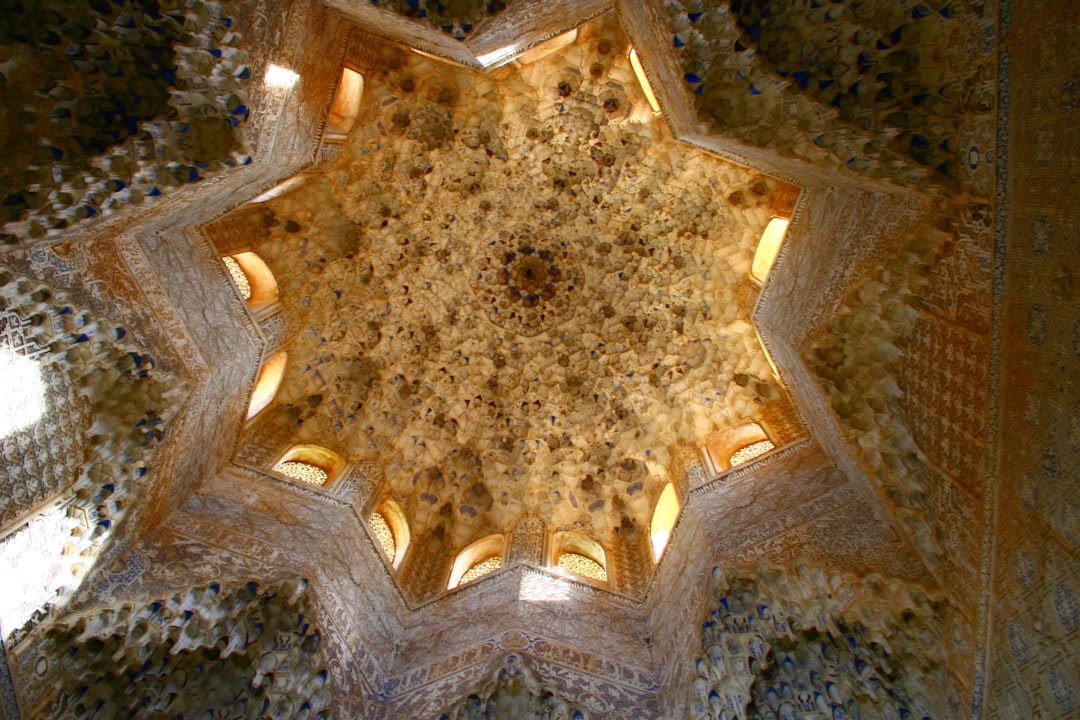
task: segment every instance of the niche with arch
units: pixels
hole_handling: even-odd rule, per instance
[[[759,283],[764,283],[769,273],[785,237],[790,222],[787,218],[779,217],[773,217],[766,227],[756,249],[751,268],[751,275]]]
[[[506,538],[500,534],[491,534],[473,542],[459,553],[453,564],[447,589],[452,589],[477,579],[502,567],[506,544]]]
[[[253,312],[258,313],[274,305],[280,296],[278,286],[270,269],[258,255],[252,252],[240,252],[232,255],[221,257],[238,292]]]
[[[724,431],[708,442],[705,449],[706,460],[711,471],[715,474],[752,460],[772,450],[775,446],[763,428],[758,423],[749,423]]]
[[[556,534],[554,544],[554,558],[556,566],[577,575],[597,581],[606,583],[608,579],[606,568],[606,554],[600,543],[588,537],[576,532],[562,532]]]
[[[395,570],[399,569],[409,545],[411,537],[408,523],[404,512],[399,504],[391,498],[385,498],[369,518],[369,522],[372,532],[377,539],[386,558]]]
[[[275,396],[280,386],[287,363],[287,354],[283,349],[265,360],[261,368],[253,390],[245,419],[250,420],[269,405]]]
[[[345,459],[336,452],[317,445],[305,444],[294,446],[287,451],[272,468],[276,472],[308,484],[323,487],[329,486],[341,472],[345,465]]]
[[[650,536],[654,559],[658,563],[667,546],[680,511],[679,500],[673,483],[668,483],[664,488],[659,497],[653,513],[650,528]]]
[[[342,72],[330,109],[324,132],[324,140],[328,142],[342,142],[354,126],[360,110],[364,87],[364,78],[358,71],[345,67]]]

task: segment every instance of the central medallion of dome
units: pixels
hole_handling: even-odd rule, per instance
[[[531,307],[554,296],[556,292],[555,284],[562,276],[557,266],[551,263],[552,259],[549,253],[529,247],[524,247],[516,253],[509,253],[504,262],[506,266],[503,271],[503,278],[507,285],[509,294],[512,298],[523,302],[526,306]]]
[[[568,242],[552,242],[542,233],[534,233],[529,226],[523,225],[508,230],[504,228],[488,246],[489,250],[480,259],[480,266],[475,276],[474,290],[487,306],[487,317],[500,328],[512,328],[524,336],[533,336],[572,317],[579,276],[566,268],[566,264],[573,261]]]

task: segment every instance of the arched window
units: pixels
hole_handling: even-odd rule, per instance
[[[253,312],[270,306],[278,300],[279,292],[277,284],[270,269],[254,252],[244,252],[222,258],[239,293]]]
[[[339,474],[345,463],[344,458],[337,453],[321,446],[307,444],[295,446],[285,453],[273,467],[274,471],[312,485],[325,486],[331,483]]]
[[[282,182],[254,198],[249,203],[254,204],[263,203],[299,188],[303,184],[310,178],[313,173],[301,172]]]
[[[379,506],[369,519],[369,524],[385,555],[395,569],[399,568],[404,557],[410,541],[410,530],[404,513],[399,504],[392,499],[386,498]]]
[[[264,362],[261,368],[249,404],[246,419],[251,419],[268,406],[273,399],[281,383],[286,366],[287,356],[286,351],[279,351]]]
[[[13,310],[0,311],[0,375],[5,385],[3,393],[0,397],[0,440],[17,431],[24,430],[40,420],[47,410],[47,387],[39,359],[48,352],[48,347],[42,347],[30,333],[31,323]]]
[[[661,108],[655,94],[647,75],[644,70],[638,54],[635,48],[631,48],[629,52],[629,59],[640,86],[654,114],[658,114]]]
[[[758,244],[752,264],[751,273],[756,280],[763,283],[767,277],[778,253],[787,231],[789,224],[789,220],[781,217],[773,217],[766,227]]]
[[[341,142],[352,129],[359,113],[364,86],[363,76],[358,72],[349,68],[344,68],[341,75],[329,113],[325,128],[324,139],[329,142]]]
[[[548,56],[573,44],[578,38],[578,29],[571,29],[517,55],[508,55],[507,51],[513,51],[514,46],[494,51],[477,57],[486,68],[493,68],[511,60],[521,65],[528,65],[536,62]]]
[[[746,463],[775,448],[775,446],[769,439],[764,439],[747,445],[734,452],[729,460],[730,467],[734,467],[740,464]]]
[[[558,533],[555,538],[555,558],[557,566],[578,575],[602,582],[607,582],[606,561],[606,555],[602,546],[596,541],[575,532]]]
[[[453,565],[447,589],[452,589],[496,570],[502,566],[503,555],[505,550],[505,539],[503,535],[493,534],[482,538],[474,542],[459,553]]]
[[[709,442],[706,447],[706,458],[713,473],[719,472],[749,461],[771,450],[775,447],[762,427],[755,423],[750,423],[723,432]]]
[[[680,510],[680,506],[673,483],[668,483],[660,495],[653,513],[650,529],[650,534],[654,558],[658,563],[670,539],[671,534]]]

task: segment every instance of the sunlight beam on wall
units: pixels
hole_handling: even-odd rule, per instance
[[[4,388],[4,392],[0,394],[0,439],[31,426],[44,415],[46,407],[46,394],[40,366],[37,360],[15,352],[0,345],[0,383]]]
[[[55,508],[36,517],[25,526],[0,542],[0,567],[4,567],[3,578],[4,588],[0,595],[0,622],[7,637],[19,629],[40,609],[56,596],[58,590],[65,585],[75,587],[79,580],[75,573],[84,574],[76,564],[86,560],[78,555],[80,542],[73,535],[73,531],[80,523],[66,515],[64,508]]]
[[[565,602],[570,599],[565,583],[556,578],[544,574],[526,572],[522,578],[519,593],[519,599],[528,602]]]
[[[264,76],[264,81],[270,86],[288,89],[293,87],[299,79],[299,75],[295,72],[289,69],[278,65],[270,64],[267,68],[266,72]]]

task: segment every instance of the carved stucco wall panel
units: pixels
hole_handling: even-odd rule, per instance
[[[175,513],[169,517],[169,527],[187,538],[187,542],[204,544],[213,548],[230,548],[241,558],[240,567],[265,562],[292,577],[300,576],[308,579],[312,595],[319,599],[316,609],[330,663],[329,667],[339,692],[336,701],[343,712],[362,707],[360,697],[370,698],[381,689],[385,675],[383,667],[389,651],[377,628],[368,623],[379,621],[390,624],[396,618],[392,595],[372,592],[368,584],[355,580],[352,569],[330,562],[326,571],[310,565],[304,557],[281,550],[279,545],[267,542],[255,536],[238,533],[231,526],[218,524],[184,513]],[[339,552],[348,553],[348,538]],[[367,608],[363,613],[356,612],[355,608]]]
[[[957,203],[909,236],[900,250],[847,292],[842,306],[805,351],[807,364],[818,374],[851,448],[885,500],[885,507],[900,521],[932,573],[940,577],[965,578],[954,586],[962,603],[973,606],[979,540],[973,528],[981,513],[984,481],[981,458],[985,452],[987,386],[985,357],[989,319],[990,277],[989,241],[991,224],[988,206],[982,203]]]
[[[691,500],[684,509],[652,582],[645,607],[648,614],[648,634],[646,641],[650,648],[658,686],[658,706],[663,709],[662,717],[686,717],[689,709],[689,698],[683,689],[692,686],[694,668],[684,659],[695,654],[700,641],[699,622],[707,611],[710,568],[701,563],[700,548],[707,546],[707,524],[702,521],[700,503]]]
[[[1006,224],[995,237],[995,331],[991,371],[1000,411],[993,429],[990,460],[996,470],[989,488],[995,495],[992,563],[986,569],[984,593],[985,695],[977,696],[975,709],[988,718],[1035,716],[1066,718],[1080,710],[1080,681],[1077,649],[1080,645],[1080,492],[1076,481],[1080,470],[1080,341],[1076,281],[1080,268],[1075,234],[1078,227],[1076,152],[1077,72],[1080,67],[1080,50],[1072,39],[1080,24],[1077,8],[1044,2],[1015,3],[1012,13],[1002,19],[1008,42],[1001,50],[1005,73],[1001,83],[1002,121],[1011,123],[998,149],[1009,162],[1009,174],[999,176],[997,222]]]
[[[853,482],[847,480],[818,447],[812,445],[787,457],[780,458],[761,468],[752,476],[736,480],[695,497],[711,547],[718,547],[717,558],[743,565],[752,565],[761,560],[780,563],[802,556],[817,558],[832,566],[862,573],[875,569],[916,582],[928,582],[929,576],[896,535],[876,518],[873,506],[867,503]]]

